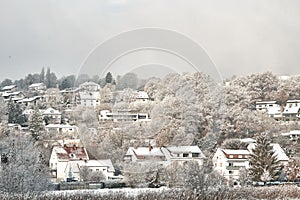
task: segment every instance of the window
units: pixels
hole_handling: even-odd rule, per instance
[[[229,174],[233,174],[233,171],[229,171]]]
[[[243,156],[242,155],[238,155],[238,158],[243,158]]]
[[[229,166],[233,166],[233,163],[229,163]]]
[[[198,153],[192,153],[192,157],[199,157],[200,154]]]
[[[97,173],[99,170],[100,169],[96,169]]]
[[[233,155],[229,155],[229,158],[233,158]]]
[[[183,157],[188,157],[188,154],[187,153],[183,153]]]

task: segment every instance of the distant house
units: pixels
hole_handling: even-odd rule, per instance
[[[4,87],[0,89],[0,95],[2,95],[8,93],[16,92],[17,90],[17,86],[15,85],[7,85],[9,86],[4,86]]]
[[[126,162],[135,162],[139,163],[156,162],[162,166],[166,166],[174,162],[184,163],[190,161],[197,161],[201,167],[206,159],[206,158],[198,146],[176,146],[158,147],[154,147],[149,145],[149,147],[130,147],[125,155],[124,160]]]
[[[171,162],[175,162],[174,161],[183,163],[189,161],[197,161],[199,165],[203,166],[204,160],[206,160],[206,157],[202,152],[198,146],[166,146],[168,147],[163,147],[162,150],[163,151],[165,155],[167,160]]]
[[[102,172],[106,179],[109,179],[113,177],[115,170],[110,159],[102,160],[90,160],[86,150],[84,147],[77,147],[76,145],[70,146],[64,145],[63,147],[59,146],[53,147],[49,162],[50,167],[52,176],[52,182],[71,181],[81,181],[82,177],[80,176],[80,172],[83,167],[87,167],[89,172]]]
[[[35,97],[25,98],[17,101],[17,103],[20,103],[26,106],[31,106],[32,104],[32,106],[37,104],[37,102],[41,102],[43,101],[43,97],[41,96],[33,96]]]
[[[30,91],[44,92],[47,88],[45,84],[43,83],[36,83],[29,85],[28,88]]]
[[[258,101],[260,102],[256,102],[256,109],[257,111],[266,112],[269,116],[273,118],[277,120],[283,119],[282,118],[281,106],[274,101]]]
[[[46,131],[51,132],[49,131],[54,131],[60,134],[76,134],[78,130],[78,127],[76,126],[71,125],[67,124],[49,124],[45,126]]]
[[[42,114],[46,122],[46,124],[54,123],[55,124],[60,124],[61,122],[61,112],[52,108],[49,108],[45,110],[42,113]]]
[[[79,85],[80,90],[84,91],[88,91],[92,92],[99,91],[101,89],[100,85],[94,82],[88,81],[89,82],[85,82]]]
[[[25,98],[25,96],[23,92],[19,91],[15,92],[3,93],[2,96],[5,102],[9,101],[10,99],[15,102],[16,102]]]
[[[291,131],[286,133],[282,133],[282,136],[287,136],[291,138],[289,139],[295,141],[298,140],[300,137],[300,130],[293,130]]]
[[[147,102],[149,100],[149,96],[148,96],[147,92],[143,91],[137,91],[135,97],[135,101],[142,102]]]
[[[231,180],[236,181],[239,179],[240,169],[244,168],[247,169],[249,168],[249,160],[248,160],[250,153],[248,150],[238,150],[226,149],[218,148],[212,159],[213,165],[214,170],[224,177],[228,180]]]
[[[283,114],[284,121],[296,121],[300,119],[300,100],[288,100],[286,103],[286,107],[285,105],[284,110],[282,114]]]
[[[124,160],[126,162],[135,162],[140,163],[155,162],[159,164],[160,165],[167,165],[168,163],[165,155],[161,149],[162,148],[149,146],[150,147],[129,147],[125,155]]]
[[[116,122],[123,121],[135,121],[139,122],[146,121],[150,121],[150,118],[148,114],[146,113],[139,113],[135,112],[130,109],[125,109],[121,110],[117,110],[113,112],[111,112],[108,110],[104,110],[100,111],[99,117],[99,121],[112,121]]]
[[[100,93],[97,91],[81,91],[83,92],[79,92],[80,105],[85,106],[91,107],[95,107],[100,105]]]

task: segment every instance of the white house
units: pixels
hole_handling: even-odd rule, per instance
[[[149,100],[149,96],[148,96],[147,92],[143,91],[137,91],[135,95],[135,101],[142,102],[147,102]]]
[[[129,147],[125,155],[124,160],[126,162],[133,162],[144,163],[155,162],[160,165],[167,165],[168,163],[165,155],[161,149],[162,148],[157,147],[153,147],[149,145],[149,147]]]
[[[25,98],[25,96],[23,92],[19,91],[15,92],[3,93],[2,96],[5,102],[9,101],[10,99],[15,102],[16,102]]]
[[[52,181],[55,182],[66,181],[69,179],[73,181],[81,181],[80,170],[84,167],[88,167],[89,172],[94,172],[101,171],[107,180],[113,177],[115,171],[113,166],[111,160],[90,160],[86,150],[84,147],[70,146],[65,145],[64,147],[59,146],[53,147],[49,162],[50,167],[52,176]]]
[[[17,86],[15,85],[10,85],[6,86],[5,85],[2,89],[1,87],[0,93],[1,95],[5,93],[9,93],[14,92],[17,90]]]
[[[137,122],[145,121],[149,121],[151,120],[148,114],[146,113],[138,113],[133,111],[129,109],[125,109],[121,110],[117,110],[113,112],[112,112],[108,110],[104,110],[100,111],[99,117],[99,121],[112,121],[116,122],[121,121],[139,121]]]
[[[42,114],[45,120],[48,124],[51,123],[60,124],[61,122],[61,112],[57,110],[50,107],[50,108],[47,109],[42,112]]]
[[[166,166],[174,162],[184,163],[190,161],[197,161],[200,166],[202,166],[204,161],[206,158],[198,146],[178,146],[158,147],[154,147],[150,145],[147,147],[130,147],[125,155],[124,160],[126,162],[133,162],[142,163],[155,162],[158,164],[162,166]]]
[[[286,103],[286,105],[283,112],[283,117],[285,121],[295,121],[300,119],[300,100],[288,100]]]
[[[300,135],[300,130],[291,130],[291,131],[286,133],[282,133],[282,136],[286,136],[290,137],[290,140],[294,140],[294,141],[299,139]]]
[[[100,86],[100,85],[94,82],[90,81],[86,82],[85,82],[79,85],[79,88],[84,91],[99,91],[101,87]]]
[[[218,148],[212,159],[213,165],[214,170],[224,177],[228,180],[237,180],[239,179],[240,169],[243,168],[249,169],[249,160],[248,160],[250,153],[248,150],[240,150],[224,149]]]
[[[43,92],[47,89],[46,85],[43,83],[34,83],[30,85],[29,84],[28,89],[32,91]]]
[[[274,101],[258,101],[260,102],[256,102],[256,110],[258,111],[265,112],[270,116],[268,117],[272,117],[278,120],[283,118],[282,117],[281,106]]]
[[[67,124],[49,124],[45,126],[46,131],[50,132],[51,131],[56,131],[57,133],[64,134],[76,134],[78,131],[78,127],[76,126],[71,125]]]
[[[17,103],[20,103],[26,106],[36,105],[37,102],[39,102],[43,101],[43,97],[41,96],[33,96],[35,97],[25,98],[17,101]]]
[[[96,91],[81,91],[83,92],[79,92],[80,104],[80,105],[84,106],[88,106],[95,107],[100,105],[100,101],[101,97],[100,96],[100,92]]]
[[[203,166],[204,160],[206,160],[206,157],[202,152],[198,146],[169,146],[165,147],[162,147],[161,149],[165,156],[167,161],[171,162],[175,162],[174,161],[183,163],[189,161],[197,161],[200,166]]]

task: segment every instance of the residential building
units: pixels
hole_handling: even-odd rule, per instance
[[[198,146],[167,146],[161,148],[165,156],[167,161],[172,162],[177,162],[184,163],[190,161],[197,161],[200,166],[203,166],[203,164],[206,159],[206,157],[202,152]]]
[[[296,121],[300,119],[300,100],[289,100],[286,102],[286,106],[284,107],[283,116],[284,121]]]
[[[140,102],[147,102],[149,100],[149,96],[148,96],[147,92],[143,91],[137,91],[135,95],[135,101]]]
[[[100,85],[94,82],[90,81],[86,82],[85,82],[79,85],[80,90],[85,91],[92,91],[90,92],[95,91],[93,92],[98,91],[101,89]]]
[[[28,89],[31,91],[36,91],[42,93],[47,89],[46,85],[43,83],[34,83],[30,85],[29,84]]]
[[[15,92],[3,93],[2,95],[4,102],[6,102],[10,100],[10,99],[15,102],[16,102],[25,98],[25,96],[23,92],[19,91]]]
[[[35,96],[33,97],[28,98],[24,98],[22,99],[17,101],[17,103],[20,103],[26,106],[34,106],[38,103],[36,102],[41,102],[43,101],[43,97],[41,96]]]
[[[222,176],[226,178],[228,180],[237,181],[239,178],[240,173],[240,169],[243,168],[248,169],[249,167],[249,160],[248,160],[250,153],[248,150],[238,150],[226,149],[218,148],[212,159],[213,165],[214,170]]]
[[[79,93],[79,99],[80,103],[79,104],[83,106],[94,107],[99,106],[100,104],[100,92],[96,91],[82,91],[80,92]]]
[[[129,109],[125,109],[121,110],[117,110],[112,112],[108,110],[104,110],[100,111],[99,120],[100,121],[112,121],[116,122],[121,121],[136,121],[140,122],[145,121],[150,121],[150,118],[148,114],[146,113],[142,113],[134,112],[133,110]]]
[[[45,126],[45,128],[47,132],[54,131],[60,134],[77,134],[78,130],[78,127],[76,126],[71,125],[67,124],[49,124]]]
[[[61,123],[61,112],[57,110],[50,107],[50,108],[47,109],[42,112],[42,114],[45,120],[46,124],[52,124],[50,123],[59,124]]]
[[[6,86],[5,85],[2,89],[1,87],[0,94],[2,95],[6,93],[9,93],[16,92],[17,88],[17,86],[15,85],[10,85]]]
[[[274,119],[278,120],[282,119],[282,115],[281,106],[274,101],[258,101],[260,102],[256,102],[256,110],[258,111],[265,112],[270,116],[268,117],[276,118]]]
[[[289,139],[295,141],[299,139],[300,135],[300,130],[291,130],[291,131],[286,133],[282,133],[282,136],[287,136],[291,138]]]

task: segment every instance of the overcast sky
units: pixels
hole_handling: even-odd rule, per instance
[[[300,1],[296,0],[209,0],[205,1],[199,0],[106,0],[42,0],[19,0],[0,0],[0,81],[5,78],[18,79],[30,73],[40,73],[42,67],[49,67],[58,77],[77,73],[82,63],[92,49],[109,38],[122,32],[143,27],[157,27],[177,31],[191,38],[203,47],[208,55],[216,65],[221,75],[225,78],[234,75],[243,75],[260,72],[271,71],[277,74],[300,74],[300,38]]]

